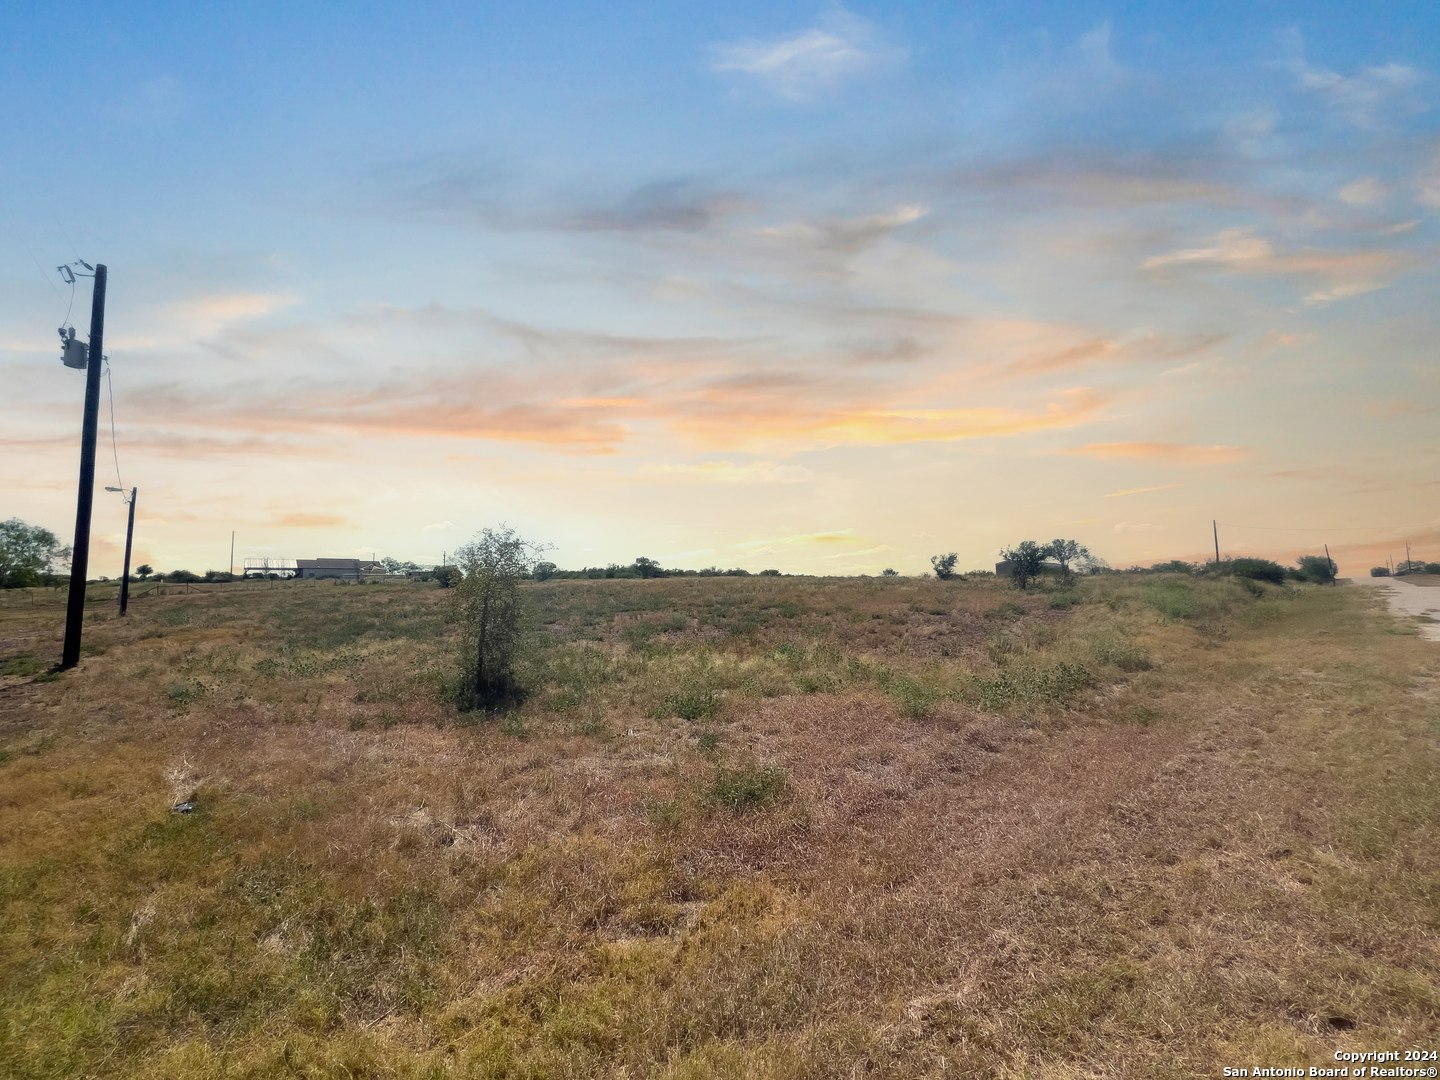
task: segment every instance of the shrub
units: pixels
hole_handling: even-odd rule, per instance
[[[187,570],[175,570],[164,576],[165,580],[174,583],[191,583],[198,582],[202,580],[200,576]]]
[[[937,578],[941,580],[952,580],[955,576],[955,566],[958,560],[958,553],[952,552],[943,556],[937,555],[931,557],[931,564]]]
[[[503,524],[497,529],[487,528],[457,552],[459,569],[455,576],[457,592],[452,613],[461,628],[460,659],[463,674],[458,703],[462,711],[489,710],[518,699],[520,691],[513,672],[521,638],[522,603],[518,583],[531,574],[531,559],[537,548],[516,535],[514,531]]]
[[[1225,568],[1228,572],[1238,577],[1266,581],[1276,584],[1283,584],[1286,576],[1284,567],[1270,560],[1255,558],[1237,558],[1229,562]]]
[[[1370,571],[1370,576],[1375,577],[1386,577],[1390,576],[1389,568],[1384,566],[1380,566],[1378,567],[1372,567]]]
[[[542,561],[536,563],[533,569],[533,576],[536,581],[544,581],[549,580],[555,573],[558,567],[552,562]]]
[[[897,571],[892,568],[886,567],[882,573],[882,577],[895,577],[899,576]],[[952,565],[952,571],[953,569],[953,563]]]
[[[1325,556],[1305,555],[1298,560],[1298,572],[1303,579],[1322,584],[1328,584],[1334,581],[1338,570],[1338,565],[1332,560]]]
[[[1032,540],[1025,540],[1013,549],[1002,551],[1002,558],[1011,563],[1010,575],[1014,586],[1023,590],[1041,573],[1045,558],[1051,553],[1049,546],[1042,546]]]
[[[1178,559],[1163,563],[1153,564],[1149,569],[1154,572],[1193,574],[1195,566],[1188,562]]]
[[[760,572],[759,576],[781,576],[781,572],[777,569],[765,569]]]

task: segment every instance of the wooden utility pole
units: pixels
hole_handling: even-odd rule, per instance
[[[1338,568],[1330,556],[1328,549],[1328,544],[1324,545],[1328,565],[1330,566],[1332,573],[1331,582],[1333,586],[1337,584],[1335,574]]]
[[[1218,543],[1218,525],[1215,519],[1212,519],[1212,528],[1214,536],[1215,550],[1215,559],[1217,571],[1219,569],[1220,559],[1220,555]]]
[[[139,488],[133,488],[129,501],[129,512],[124,562],[119,603],[119,614],[124,617],[127,613],[128,601],[128,592],[136,501]]]
[[[93,495],[101,366],[103,362],[103,337],[107,267],[99,263],[95,268],[82,431],[82,439],[76,523],[61,670],[72,668],[79,662],[84,613]]]
[[[227,572],[233,577],[234,563],[234,551],[235,531],[232,529],[232,539],[230,553],[229,567]]]

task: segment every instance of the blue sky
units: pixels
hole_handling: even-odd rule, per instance
[[[1020,538],[1074,535],[1117,564],[1202,554],[1213,517],[1234,525],[1223,546],[1292,560],[1324,537],[1360,573],[1407,536],[1421,555],[1440,559],[1433,425],[1440,400],[1434,309],[1440,185],[1434,5],[1254,5],[548,6],[249,5],[227,13],[178,5],[16,5],[0,13],[0,373],[10,390],[0,402],[0,513],[70,531],[81,379],[58,365],[52,341],[70,297],[52,268],[78,256],[110,266],[108,341],[123,478],[142,487],[137,546],[157,566],[223,567],[233,527],[239,556],[384,553],[431,562],[482,525],[507,520],[573,566],[654,556],[675,565],[772,565],[799,572],[919,572],[942,549],[977,567]],[[113,573],[123,506],[97,507],[95,567]],[[83,336],[89,297],[82,288],[71,318]]]

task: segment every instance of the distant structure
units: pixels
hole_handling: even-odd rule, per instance
[[[295,560],[298,576],[305,580],[330,578],[360,580],[370,576],[381,576],[387,573],[382,563],[366,560],[329,558]]]
[[[1006,577],[1011,576],[1014,565],[1013,561],[1005,560],[996,563],[995,570],[996,577]]]
[[[253,575],[268,577],[272,574],[282,577],[293,577],[298,575],[297,560],[291,559],[260,557],[247,557],[244,561],[242,576],[247,577]]]

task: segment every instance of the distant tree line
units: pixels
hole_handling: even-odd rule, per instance
[[[1440,562],[1425,562],[1417,560],[1407,560],[1399,563],[1395,566],[1393,576],[1402,576],[1413,573],[1440,574]],[[1387,577],[1392,576],[1391,568],[1386,566],[1372,567],[1369,576],[1376,577]]]
[[[585,567],[578,570],[565,570],[558,567],[553,562],[541,561],[534,565],[530,575],[534,580],[615,579],[648,579],[670,577],[681,577],[752,576],[752,572],[741,568],[722,569],[714,566],[699,570],[665,569],[655,560],[642,556],[636,558],[633,563],[626,565],[612,563],[602,567]],[[758,576],[780,576],[781,571],[773,569],[759,571]]]

